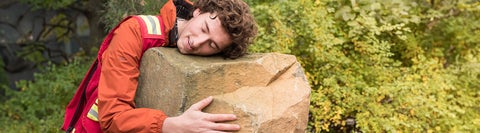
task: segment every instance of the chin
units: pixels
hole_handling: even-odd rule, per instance
[[[185,54],[187,53],[183,51],[179,49],[178,48],[179,53],[184,54]]]
[[[178,47],[178,51],[182,54],[184,55],[188,55],[191,54],[187,52],[179,48]]]

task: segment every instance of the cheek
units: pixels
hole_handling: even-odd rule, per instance
[[[185,27],[185,29],[193,33],[197,33],[202,31],[201,30],[202,24],[193,22],[187,27]]]
[[[194,27],[195,27],[193,23],[189,22],[191,23],[186,23],[183,28],[182,31],[179,32],[179,36],[185,36],[191,33],[193,31],[191,30],[193,26]]]

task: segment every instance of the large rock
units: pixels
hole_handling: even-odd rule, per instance
[[[136,101],[137,107],[145,107],[157,109],[164,111],[168,116],[174,116],[179,115],[191,105],[209,96],[214,96],[214,101],[202,111],[210,113],[232,113],[237,115],[238,120],[227,123],[233,123],[240,124],[242,128],[240,132],[247,132],[304,133],[307,127],[309,103],[310,88],[300,64],[296,60],[295,56],[275,53],[261,54],[251,54],[235,60],[225,59],[221,57],[205,57],[181,55],[175,48],[154,48],[149,50],[144,54],[140,68],[141,72],[139,80],[139,88],[136,93]]]

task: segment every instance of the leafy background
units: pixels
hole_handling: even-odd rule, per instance
[[[295,55],[303,67],[312,88],[308,132],[476,132],[480,131],[480,15],[480,2],[476,0],[306,0],[245,0],[251,7],[259,27],[259,34],[254,45],[250,48],[250,52],[276,52]],[[0,115],[0,129],[10,132],[60,132],[59,128],[63,120],[63,112],[65,107],[91,62],[92,57],[87,54],[80,54],[65,64],[50,64],[35,76],[35,81],[19,81],[20,91],[13,91],[4,86],[5,96],[1,96]],[[111,29],[124,16],[132,14],[156,14],[165,0],[130,0],[123,2],[112,0],[106,0],[100,21],[106,25],[106,30]],[[53,6],[57,8],[68,8],[71,1],[64,0],[63,6]]]

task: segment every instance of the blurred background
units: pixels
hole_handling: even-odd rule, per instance
[[[442,132],[480,132],[480,0],[245,0],[250,6],[259,27],[259,34],[254,43],[249,49],[250,53],[265,52],[275,52],[295,55],[302,65],[312,88],[309,123],[307,132]],[[60,132],[65,107],[75,92],[78,85],[96,56],[99,45],[107,33],[125,16],[139,14],[157,14],[167,0],[1,0],[0,8],[0,132]]]

